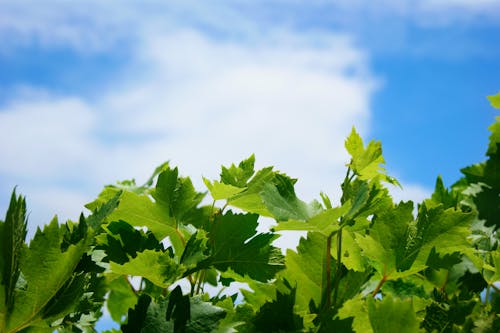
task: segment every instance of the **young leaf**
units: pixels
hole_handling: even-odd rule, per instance
[[[245,187],[238,187],[228,184],[222,183],[217,181],[211,182],[207,179],[203,177],[203,180],[214,200],[228,199],[245,190]]]
[[[228,168],[222,166],[221,178],[221,182],[225,184],[232,185],[236,187],[245,187],[249,179],[253,176],[254,172],[255,156],[252,154],[248,159],[241,161],[237,167],[233,164]]]
[[[491,104],[494,108],[500,108],[500,92],[495,95],[493,95],[487,96],[487,97]]]
[[[349,167],[358,175],[361,180],[366,180],[379,179],[394,184],[399,184],[396,180],[386,175],[385,170],[382,165],[386,163],[382,155],[382,150],[381,143],[372,141],[365,148],[361,137],[354,128],[353,128],[345,143],[345,147],[351,156],[351,160]]]

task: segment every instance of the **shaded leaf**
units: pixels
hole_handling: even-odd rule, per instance
[[[276,236],[270,233],[262,234],[257,234],[257,220],[258,216],[253,214],[234,214],[230,211],[225,214],[216,217],[213,228],[209,233],[210,256],[205,260],[199,264],[198,268],[206,268],[212,266],[222,271],[224,271],[230,268],[242,276],[246,274],[255,279],[262,281],[266,281],[274,277],[275,273],[283,268],[283,257],[280,250],[271,245]]]
[[[15,286],[20,274],[19,265],[21,250],[24,245],[27,229],[26,202],[24,197],[16,195],[14,188],[10,201],[5,220],[0,235],[1,242],[0,251],[0,288],[3,288],[4,298],[0,296],[0,314],[12,310],[14,299],[14,292]],[[6,309],[2,309],[5,303]]]
[[[386,296],[381,300],[374,300],[370,298],[367,299],[369,320],[374,333],[412,333],[419,332],[419,325],[413,308],[413,304],[411,300],[401,300],[390,296]]]

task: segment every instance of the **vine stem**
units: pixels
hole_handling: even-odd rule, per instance
[[[378,293],[383,285],[387,280],[387,276],[384,274],[382,278],[379,282],[378,284],[372,293],[372,297],[374,298]]]
[[[327,240],[326,251],[326,288],[325,295],[326,299],[325,303],[325,307],[329,308],[331,304],[330,300],[331,288],[331,253],[330,255],[332,237],[334,236],[334,232],[328,236]]]
[[[341,257],[342,259],[342,228],[338,230],[337,237],[337,263],[336,272],[334,283],[334,294],[333,298],[334,306],[335,306],[337,302],[337,298],[340,281],[340,273],[342,266]]]
[[[488,285],[486,289],[485,300],[485,304],[488,304],[489,303],[490,293],[490,285]]]
[[[198,277],[196,293],[197,295],[201,293],[203,282],[205,278],[206,272],[206,270],[202,270],[199,275]]]

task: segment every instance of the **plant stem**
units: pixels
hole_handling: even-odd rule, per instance
[[[386,282],[387,277],[384,273],[384,275],[372,293],[372,297],[375,297],[378,293],[385,282]]]
[[[328,236],[327,240],[326,251],[326,269],[325,267],[326,273],[326,285],[325,298],[324,307],[329,308],[331,304],[330,298],[331,292],[331,253],[330,255],[331,249],[331,245],[332,237],[334,236],[334,232]]]
[[[199,275],[198,277],[197,286],[196,295],[200,294],[205,277],[206,270],[202,270]]]
[[[340,282],[341,275],[340,274],[342,266],[341,257],[342,259],[342,228],[338,230],[337,237],[337,265],[335,274],[334,287],[334,293],[333,300],[334,306],[336,306],[337,300],[338,291]]]
[[[490,293],[490,285],[488,285],[486,289],[485,300],[485,304],[488,304],[489,303]]]

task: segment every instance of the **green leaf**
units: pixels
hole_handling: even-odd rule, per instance
[[[425,263],[433,248],[441,255],[452,254],[455,252],[464,253],[464,250],[471,246],[467,239],[470,234],[470,225],[474,218],[474,213],[465,213],[451,208],[446,210],[441,206],[429,208],[423,203],[420,208],[416,224],[416,229],[410,236],[410,240],[415,244],[412,250],[414,252],[418,250],[417,262]]]
[[[280,174],[276,174],[274,182],[276,184],[268,184],[264,185],[261,195],[263,201],[269,211],[277,221],[285,221],[290,219],[297,220],[306,220],[320,212],[322,208],[318,202],[314,202],[309,205],[297,198],[294,188],[294,182],[290,178]]]
[[[361,249],[356,240],[356,233],[347,227],[342,230],[342,256],[341,261],[344,266],[349,269],[360,272],[366,270],[366,261],[364,257]],[[338,260],[337,255],[337,237],[333,237],[332,242],[331,253],[332,257]]]
[[[180,261],[181,263],[187,267],[192,266],[196,266],[200,262],[207,258],[206,252],[208,248],[207,244],[208,240],[205,230],[199,229],[196,233],[191,236],[186,245]]]
[[[146,227],[155,235],[157,239],[162,240],[168,236],[176,252],[180,255],[183,249],[182,237],[177,229],[176,224],[172,217],[169,215],[169,211],[164,208],[161,204],[154,203],[146,196],[137,194],[130,192],[123,192],[120,198],[120,202],[118,208],[113,211],[107,218],[108,221],[116,221],[123,220],[133,226],[140,227]]]
[[[230,269],[221,273],[221,280],[224,279],[230,280],[232,282],[234,281],[246,283],[251,290],[244,289],[240,289],[240,291],[243,295],[245,299],[245,304],[249,305],[254,311],[258,311],[261,307],[261,306],[267,302],[271,302],[276,299],[276,291],[278,287],[277,283],[273,283],[261,282],[251,278],[247,275],[243,276],[238,274]],[[226,284],[229,286],[229,283]]]
[[[344,319],[353,318],[352,328],[355,332],[360,333],[373,333],[368,313],[368,308],[365,300],[359,294],[357,297],[350,299],[343,303],[342,307],[338,310],[338,319]]]
[[[361,180],[366,180],[377,179],[394,184],[399,184],[396,180],[386,175],[385,170],[382,165],[386,163],[382,155],[382,150],[381,143],[372,141],[365,148],[362,139],[355,129],[353,128],[345,143],[345,147],[351,156],[351,161],[349,166]]]
[[[20,274],[19,266],[20,254],[25,241],[27,224],[26,209],[26,203],[25,198],[21,196],[17,197],[14,189],[6,215],[5,222],[3,222],[3,229],[0,235],[1,239],[0,254],[1,259],[0,272],[0,286],[3,290],[4,298],[0,298],[0,314],[6,314],[6,312],[12,310],[14,299],[14,292],[15,286]],[[3,323],[0,320],[0,327],[3,327]],[[3,310],[4,304],[6,308]]]
[[[244,191],[237,194],[228,199],[228,204],[252,213],[256,213],[265,216],[272,216],[263,202],[260,194],[266,184],[272,184],[277,172],[273,171],[273,167],[267,167],[258,171],[244,187]]]
[[[214,331],[218,326],[219,321],[224,318],[226,314],[225,310],[219,307],[212,305],[211,303],[202,301],[200,297],[195,297],[190,299],[191,317],[188,323],[186,328],[186,332],[193,333],[209,333]]]
[[[491,252],[491,261],[492,265],[486,264],[482,267],[485,269],[483,276],[487,282],[491,285],[496,282],[500,280],[500,249],[495,250],[497,251]]]
[[[413,303],[411,299],[407,300],[401,300],[387,295],[380,301],[369,298],[367,299],[369,320],[374,333],[412,333],[419,332],[419,325],[413,307]]]
[[[497,116],[494,123],[489,127],[488,128],[491,132],[491,134],[489,138],[489,144],[487,152],[487,156],[491,158],[495,159],[495,162],[498,166],[498,155],[500,148],[498,147],[500,144],[500,116]]]
[[[408,239],[409,225],[413,218],[412,212],[413,206],[412,202],[401,203],[383,213],[374,217],[373,226],[369,231],[369,235],[356,234],[356,241],[360,247],[365,257],[369,259],[370,264],[385,278],[396,278],[414,273],[410,271],[402,275],[396,273],[407,271],[412,265],[415,258],[414,254],[408,252]],[[416,268],[417,271],[423,269],[424,265]]]
[[[69,245],[65,250],[61,250],[64,234],[63,229],[59,226],[55,217],[50,224],[44,227],[43,232],[38,229],[33,239],[30,243],[29,247],[22,248],[19,264],[20,269],[25,280],[25,288],[17,289],[15,293],[15,297],[14,306],[7,324],[7,332],[20,327],[27,327],[32,323],[40,320],[43,313],[43,309],[52,298],[57,295],[60,290],[72,276],[74,270],[88,247],[89,242],[87,238],[82,239],[78,243]]]
[[[116,322],[121,322],[123,316],[127,314],[128,310],[134,307],[137,302],[138,298],[131,286],[126,276],[120,276],[108,283],[108,287],[110,291],[108,297],[107,303],[107,307],[113,320]]]
[[[495,95],[493,95],[487,96],[487,97],[491,104],[494,108],[500,108],[500,92]]]
[[[252,154],[249,158],[240,162],[238,166],[236,166],[233,164],[228,168],[222,166],[221,178],[221,182],[228,185],[232,185],[236,187],[245,187],[249,179],[253,176],[254,172],[255,156]]]
[[[454,191],[450,191],[445,187],[441,176],[438,176],[436,183],[434,192],[431,197],[431,200],[436,204],[443,204],[445,209],[450,208],[457,208],[459,203],[458,200],[458,194]]]
[[[243,187],[238,187],[228,184],[223,183],[216,181],[212,183],[207,179],[203,177],[203,180],[214,200],[228,199],[241,192],[246,189]]]
[[[177,223],[182,223],[188,219],[188,215],[194,212],[203,198],[205,194],[196,192],[189,178],[179,177],[177,168],[172,169],[168,168],[159,174],[156,186],[152,194],[158,205],[162,206]]]
[[[108,215],[109,215],[118,207],[120,196],[121,198],[122,191],[110,192],[111,193],[115,193],[113,197],[100,206],[95,208],[91,215],[86,219],[88,225],[96,231],[106,219]]]
[[[137,303],[133,309],[128,309],[128,319],[126,324],[121,325],[121,329],[123,333],[134,333],[146,331],[142,329],[146,326],[146,319],[148,312],[149,307],[151,303],[151,297],[145,294],[141,294],[139,298]],[[159,319],[159,322],[155,325],[158,332],[166,332],[166,325],[162,325],[161,319]]]
[[[199,264],[198,268],[206,268],[212,266],[222,271],[224,271],[230,268],[242,276],[247,274],[252,278],[262,281],[266,281],[274,277],[275,273],[283,268],[283,257],[280,250],[271,245],[272,242],[277,236],[269,233],[263,234],[257,234],[256,229],[258,224],[257,221],[258,216],[254,214],[234,214],[230,211],[223,215],[216,216],[212,230],[208,233],[210,248],[210,256],[205,260]]]
[[[330,208],[322,211],[306,221],[291,220],[283,222],[279,222],[277,226],[273,227],[274,232],[275,231],[292,230],[317,232],[322,234],[327,237],[332,233],[340,229],[340,218],[350,209],[350,205],[346,204],[341,207]]]
[[[110,264],[110,268],[113,273],[125,275],[140,276],[147,279],[156,285],[165,288],[169,286],[172,282],[181,277],[184,270],[183,266],[179,266],[176,262],[168,253],[154,250],[144,250],[143,252],[139,252],[135,258],[130,258],[129,261],[122,265],[111,262]]]
[[[79,304],[83,295],[86,290],[86,285],[88,284],[90,276],[82,272],[74,273],[71,277],[45,307],[44,307],[42,316],[44,320],[51,322],[64,317],[64,316],[73,312]]]
[[[170,322],[173,319],[174,332],[184,332],[187,323],[191,317],[190,300],[189,295],[183,295],[182,290],[180,286],[176,286],[169,296],[165,319]]]
[[[128,261],[130,257],[135,257],[137,253],[146,250],[154,250],[163,251],[164,247],[155,237],[150,231],[145,232],[141,230],[137,230],[129,224],[123,221],[109,223],[104,229],[105,232],[97,236],[97,249],[106,251],[106,261],[112,261],[116,263],[122,264]]]
[[[294,307],[296,295],[296,288],[293,288],[285,282],[288,288],[287,292],[285,293],[278,290],[277,292],[276,299],[263,305],[257,313],[253,321],[256,328],[261,332],[265,333],[267,332],[271,333],[276,332],[300,332],[304,327],[302,318],[298,315],[294,313]]]
[[[135,308],[129,311],[128,322],[120,327],[124,333],[134,333],[138,332],[147,333],[154,333],[158,332],[165,333],[209,333],[216,330],[220,321],[226,314],[225,310],[210,303],[202,301],[199,297],[193,297],[183,296],[179,286],[170,293],[169,300],[162,298],[154,302],[148,295],[141,295]]]
[[[279,275],[288,281],[293,286],[297,288],[296,300],[296,304],[298,311],[308,312],[311,299],[317,307],[321,304],[322,293],[326,285],[324,277],[326,256],[326,237],[318,233],[312,232],[308,234],[307,239],[301,238],[300,242],[297,248],[297,252],[288,249],[285,259],[286,269],[282,272]]]

